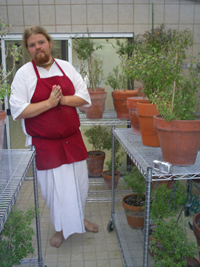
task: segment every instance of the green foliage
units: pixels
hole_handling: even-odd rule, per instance
[[[133,78],[142,82],[143,84],[143,92],[149,99],[151,103],[157,104],[157,107],[160,113],[166,120],[177,119],[183,120],[184,119],[194,119],[199,103],[199,99],[197,96],[198,88],[200,84],[199,68],[189,68],[188,74],[182,67],[186,59],[190,61],[193,64],[196,59],[191,57],[187,58],[187,49],[193,45],[191,32],[187,30],[180,31],[173,29],[166,29],[164,25],[162,25],[155,29],[153,33],[149,31],[145,32],[145,34],[136,36],[134,42],[134,52],[128,61],[128,68],[125,69]],[[190,100],[188,104],[188,99]]]
[[[36,213],[35,208],[31,207],[25,212],[18,210],[12,210],[8,218],[0,235],[0,267],[11,267],[14,265],[19,265],[21,260],[22,259],[34,251],[32,244],[32,236],[34,233],[33,229],[30,226],[34,218]]]
[[[99,82],[104,79],[103,78],[103,61],[94,53],[98,50],[102,49],[102,45],[95,45],[95,43],[90,37],[88,32],[88,37],[76,38],[73,41],[73,48],[77,55],[81,63],[80,73],[85,80],[88,80],[88,87],[93,89],[95,92],[95,88],[99,87]]]
[[[3,64],[1,61],[0,68],[0,103],[5,96],[10,95],[11,91],[10,85],[7,80],[8,77],[10,76],[14,69],[15,63],[19,58],[21,55],[20,51],[20,47],[18,47],[15,45],[14,44],[11,48],[7,47],[5,53],[7,56],[9,53],[12,58],[12,65],[11,69],[6,72],[3,71]],[[0,50],[2,49],[2,45],[1,45],[3,37],[7,34],[10,26],[4,23],[3,22],[2,18],[0,18]]]
[[[152,190],[152,194],[151,195],[152,199],[151,208],[150,213],[151,211],[151,216],[154,222],[157,220],[162,220],[160,219],[168,218],[176,214],[178,208],[185,203],[187,195],[186,193],[185,186],[179,181],[172,181],[172,188],[168,188],[166,184],[165,183],[157,186],[156,188]]]
[[[105,149],[111,149],[112,145],[112,143],[110,139],[110,133],[106,127],[98,125],[99,126],[93,126],[88,129],[84,131],[84,135],[86,136],[89,143],[90,144],[92,145],[94,151],[101,151]]]
[[[115,146],[114,153],[115,151],[114,160],[114,171],[119,170],[119,168],[122,164],[122,160],[121,160],[125,153],[122,151],[120,151],[120,147],[121,147],[118,141],[119,140],[114,139],[114,148]],[[111,153],[111,158],[105,163],[110,174],[111,176],[112,172],[112,155]],[[112,134],[110,131],[110,138],[109,136],[111,145],[112,148]]]
[[[133,192],[138,194],[137,197],[137,204],[142,199],[145,192],[146,184],[145,185],[145,180],[143,176],[139,171],[135,165],[130,172],[126,172],[123,178],[124,184],[124,188],[127,189],[131,189]]]
[[[158,222],[160,223],[155,225],[155,231],[153,234],[153,239],[151,243],[151,251],[154,253],[155,267],[183,267],[187,266],[187,258],[194,258],[198,253],[198,248],[196,242],[190,241],[188,238],[186,231],[186,227],[183,223],[179,223],[173,218],[166,222],[162,221]]]
[[[120,60],[120,64],[114,67],[112,72],[109,73],[106,80],[105,84],[111,86],[112,89],[115,90],[125,90],[132,89],[132,80],[128,72],[126,72],[127,62],[130,55],[132,54],[133,50],[133,43],[126,39],[127,40],[119,41],[121,40],[116,40],[116,45],[113,45],[118,55]]]

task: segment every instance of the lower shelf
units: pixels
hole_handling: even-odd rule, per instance
[[[90,178],[89,181],[89,190],[87,200],[87,202],[112,202],[112,191],[111,189],[107,189],[104,182],[104,179],[101,177],[97,178]],[[120,178],[118,185],[114,192],[115,194],[115,202],[121,202],[124,195],[128,194],[132,192],[131,190],[127,190],[123,189],[123,181],[122,183],[123,178]]]
[[[125,213],[123,212],[116,212],[113,216],[115,228],[118,238],[122,253],[124,258],[125,266],[128,267],[143,267],[143,253],[144,247],[143,249],[144,240],[143,229],[133,229],[129,226],[127,222]],[[151,256],[149,254],[148,259],[148,265],[149,267],[153,267],[154,266],[154,262]]]

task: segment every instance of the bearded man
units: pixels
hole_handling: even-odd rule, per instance
[[[53,58],[51,53],[52,45],[52,39],[45,29],[39,26],[34,26],[25,30],[23,36],[23,43],[30,55],[32,61],[27,63],[18,70],[11,85],[12,91],[10,99],[10,104],[12,116],[14,120],[22,119],[22,127],[26,137],[26,146],[34,145],[36,152],[36,156],[37,176],[42,196],[45,200],[50,212],[50,220],[54,227],[56,232],[50,240],[50,244],[55,247],[59,247],[64,239],[67,239],[72,233],[84,233],[86,230],[94,232],[98,232],[98,226],[94,223],[87,221],[84,217],[84,208],[88,192],[89,182],[86,163],[87,153],[80,131],[80,123],[76,108],[80,106],[91,106],[91,101],[86,84],[80,75],[69,62],[62,60]]]

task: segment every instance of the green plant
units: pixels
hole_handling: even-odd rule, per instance
[[[160,222],[155,224],[155,230],[152,236],[151,247],[151,252],[153,253],[155,262],[154,265],[156,267],[183,267],[187,266],[187,259],[193,258],[197,255],[199,250],[196,243],[192,241],[190,241],[187,235],[186,227],[184,223],[178,222],[173,218],[166,222],[161,220]]]
[[[175,215],[177,211],[178,208],[185,203],[187,195],[186,193],[185,186],[179,181],[172,181],[172,187],[168,188],[166,184],[164,184],[158,185],[154,190],[153,188],[151,196],[152,198],[151,207],[150,214],[151,212],[151,217],[153,221],[154,222],[169,218],[171,216]]]
[[[88,129],[84,131],[84,135],[86,136],[89,143],[90,144],[92,145],[92,150],[93,148],[94,152],[96,151],[101,151],[105,149],[111,149],[112,145],[111,141],[110,140],[110,134],[108,130],[105,126],[101,126],[99,125],[97,126],[93,126]]]
[[[122,151],[120,151],[120,143],[115,138],[114,143],[114,149],[115,147],[114,152],[115,152],[114,159],[114,171],[119,170],[120,166],[122,165],[122,161],[121,160],[124,155],[124,152]],[[109,175],[113,174],[112,173],[112,155],[111,153],[111,157],[108,161],[107,160],[105,164],[106,164]],[[108,150],[110,145],[112,148],[112,135],[110,131],[110,143],[108,147],[107,148]]]
[[[100,57],[95,54],[96,51],[102,49],[102,45],[96,45],[94,41],[90,38],[89,31],[88,33],[88,37],[76,38],[73,41],[73,48],[74,50],[77,54],[78,58],[81,62],[81,64],[80,73],[85,80],[88,81],[88,87],[93,89],[93,93],[95,90],[95,88],[97,88],[101,80],[103,80],[103,62],[100,58]]]
[[[128,62],[128,67],[126,69],[133,79],[140,80],[143,84],[143,93],[149,98],[150,102],[156,104],[160,114],[167,120],[177,119],[181,120],[188,119],[196,119],[196,110],[199,105],[199,97],[197,96],[198,88],[200,84],[199,73],[199,68],[189,68],[188,73],[183,69],[183,65],[186,59],[190,61],[193,65],[195,59],[191,57],[187,57],[187,49],[192,46],[192,36],[190,31],[186,30],[180,31],[173,29],[166,29],[164,25],[162,25],[155,29],[153,33],[148,31],[141,35],[136,36],[134,42],[134,52]]]
[[[12,65],[11,69],[6,72],[3,69],[3,62],[1,62],[0,67],[0,102],[2,102],[2,100],[5,96],[10,95],[11,91],[10,85],[7,80],[8,78],[14,70],[15,64],[15,63],[19,58],[21,56],[20,51],[20,47],[18,47],[15,45],[14,44],[11,48],[7,47],[5,53],[7,56],[8,54],[11,56],[12,60]],[[0,50],[2,50],[2,41],[4,36],[8,33],[10,26],[4,23],[2,18],[0,16]]]
[[[133,44],[131,39],[131,41],[126,39],[121,41],[119,40],[116,41],[116,45],[113,45],[118,55],[120,60],[120,64],[119,64],[113,68],[113,71],[108,74],[105,84],[111,86],[112,89],[115,90],[123,90],[132,89],[132,80],[130,77],[129,73],[125,71],[127,65],[127,61],[130,55],[132,54],[133,50]]]
[[[124,184],[124,188],[126,189],[130,189],[135,193],[137,193],[137,203],[138,203],[142,200],[143,200],[144,195],[146,186],[145,184],[145,180],[143,176],[139,171],[135,165],[131,170],[130,172],[126,172],[123,178]]]
[[[30,207],[26,212],[21,211],[17,209],[11,211],[9,216],[0,235],[0,267],[11,267],[14,265],[19,265],[21,260],[22,259],[34,251],[32,244],[32,237],[34,233],[33,229],[30,226],[34,218],[36,213],[35,208]]]

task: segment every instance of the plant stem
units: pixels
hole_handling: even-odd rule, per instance
[[[173,89],[172,96],[172,100],[171,109],[173,112],[174,104],[175,90],[176,88],[176,82],[174,79]],[[178,52],[176,52],[176,56],[175,63],[177,66]]]

